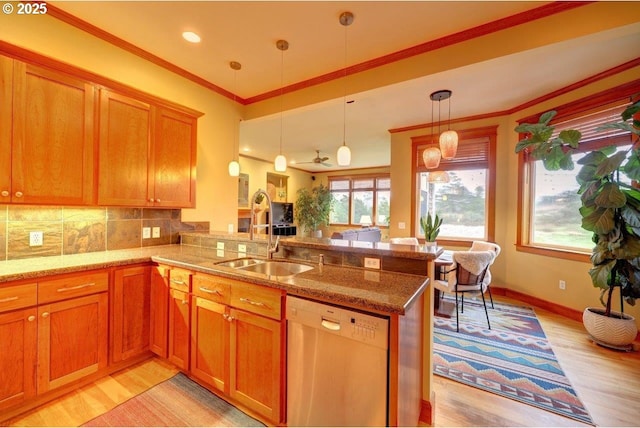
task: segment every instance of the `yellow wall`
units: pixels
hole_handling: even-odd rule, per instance
[[[630,70],[518,112],[512,115],[451,125],[457,130],[493,125],[498,125],[496,181],[496,241],[502,248],[502,253],[492,268],[492,275],[496,285],[580,311],[589,306],[599,306],[599,290],[593,287],[588,272],[591,264],[519,252],[515,248],[517,229],[517,186],[518,180],[517,157],[514,151],[519,135],[513,131],[520,119],[590,95],[636,79],[640,74],[640,66]],[[391,236],[411,236],[411,224],[412,176],[406,172],[411,170],[411,137],[430,133],[428,129],[391,134],[391,213],[392,223],[389,232]],[[626,306],[626,311],[633,315],[640,326],[640,305],[633,307]],[[566,290],[560,290],[557,283],[561,279],[566,281]],[[403,231],[398,228],[398,222],[406,222],[407,228]]]
[[[251,195],[260,188],[266,191],[267,185],[267,173],[272,173],[280,175],[288,176],[287,185],[288,189],[287,194],[287,202],[296,202],[296,193],[299,188],[306,187],[310,188],[313,182],[311,179],[311,174],[301,170],[288,167],[285,172],[275,172],[273,163],[260,160],[244,156],[240,156],[239,161],[241,167],[239,172],[249,174],[249,195]]]

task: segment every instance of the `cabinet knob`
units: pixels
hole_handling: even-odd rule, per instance
[[[232,322],[234,319],[235,318],[230,315],[225,313],[224,315],[223,313],[223,318],[229,322]]]
[[[29,322],[33,322],[36,318],[36,316],[32,315],[27,318],[27,319]]]
[[[23,193],[19,191],[18,190],[15,194],[16,197],[21,198],[23,195]]]
[[[3,197],[8,197],[10,193],[8,192],[10,191],[4,190],[0,192],[0,195]]]
[[[181,303],[182,305],[186,305],[190,302],[187,300],[182,300]]]
[[[155,202],[159,203],[162,201],[160,199],[156,199]]]
[[[44,312],[43,314],[42,312],[42,317],[45,318],[46,318],[50,315],[49,312]]]
[[[154,202],[154,200],[155,199],[151,198],[150,197],[149,202]]]

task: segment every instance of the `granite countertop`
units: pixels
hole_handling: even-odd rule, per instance
[[[327,301],[346,306],[373,310],[386,313],[403,314],[425,290],[428,284],[428,278],[424,276],[340,266],[310,264],[314,269],[289,277],[269,277],[249,272],[239,272],[232,268],[217,266],[218,262],[237,258],[242,255],[232,251],[179,245],[169,245],[135,249],[110,251],[75,255],[49,257],[8,261],[0,262],[0,287],[11,281],[35,279],[50,275],[106,268],[153,261],[181,267],[200,272],[217,275],[284,290],[290,294]]]

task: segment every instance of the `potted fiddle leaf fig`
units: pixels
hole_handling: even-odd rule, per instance
[[[310,190],[306,188],[300,188],[297,193],[297,200],[295,206],[295,217],[297,222],[305,231],[309,231],[315,237],[322,237],[322,231],[318,228],[323,224],[328,224],[331,209],[332,195],[328,187],[321,184]]]
[[[613,129],[630,132],[632,136],[632,147],[618,149],[614,146],[588,151],[577,163],[582,166],[577,176],[581,201],[580,214],[583,228],[593,233],[592,238],[595,245],[590,256],[592,267],[589,271],[593,285],[601,290],[600,300],[605,308],[586,308],[583,314],[583,324],[596,343],[615,348],[628,349],[637,335],[637,327],[634,317],[624,313],[623,301],[633,306],[640,295],[640,190],[637,183],[640,179],[640,121],[634,118],[640,110],[640,101],[631,104],[622,112],[620,121],[601,126],[597,131],[605,131]],[[541,160],[546,170],[573,170],[572,154],[580,147],[582,134],[576,130],[563,130],[556,136],[550,123],[557,112],[551,111],[543,114],[536,124],[521,124],[514,129],[518,132],[526,134],[525,138],[519,141],[515,149],[516,154],[528,148],[535,159]],[[620,293],[620,312],[612,310],[614,289]]]
[[[430,212],[427,215],[420,218],[421,227],[424,233],[426,244],[428,246],[436,246],[436,239],[439,234],[443,219],[439,217],[437,212],[433,218]]]

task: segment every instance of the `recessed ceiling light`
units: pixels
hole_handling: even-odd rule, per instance
[[[189,31],[186,31],[182,33],[183,38],[188,41],[192,43],[198,43],[202,40],[201,39],[199,35],[193,32]]]

